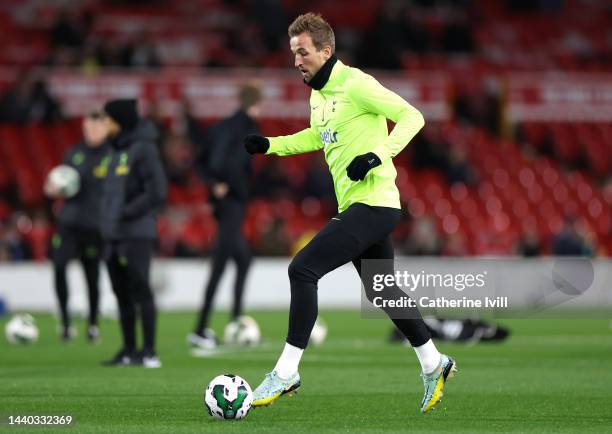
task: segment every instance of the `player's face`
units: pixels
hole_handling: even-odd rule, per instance
[[[309,82],[312,78],[320,69],[323,65],[331,56],[331,46],[325,46],[322,50],[318,51],[312,41],[310,34],[306,32],[290,38],[290,47],[295,57],[295,67],[299,69],[305,81]]]
[[[103,143],[107,136],[107,129],[105,123],[101,117],[96,117],[88,116],[83,120],[83,124],[82,126],[84,139],[86,144],[91,147],[98,147]]]

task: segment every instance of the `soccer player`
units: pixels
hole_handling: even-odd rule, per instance
[[[108,149],[106,143],[106,130],[99,113],[93,112],[84,118],[82,124],[83,138],[82,142],[71,148],[65,155],[63,163],[76,169],[80,176],[80,189],[76,195],[66,200],[59,212],[57,230],[52,239],[51,257],[54,269],[54,282],[60,310],[61,328],[60,337],[66,342],[75,337],[76,331],[72,326],[68,306],[68,288],[66,269],[70,259],[79,258],[84,270],[88,290],[89,310],[87,338],[92,343],[99,339],[98,317],[99,295],[99,267],[102,244],[99,228],[100,199],[105,168],[102,163]],[[62,194],[48,179],[44,187],[46,195],[52,198],[61,198]]]
[[[234,300],[230,321],[237,321],[241,314],[245,282],[251,261],[251,252],[242,232],[241,226],[247,208],[249,192],[249,181],[251,174],[251,156],[243,151],[242,138],[248,134],[259,132],[259,127],[255,119],[259,112],[259,105],[261,98],[261,90],[257,85],[248,83],[241,86],[239,93],[240,108],[231,116],[210,129],[207,144],[210,148],[206,154],[206,161],[199,161],[198,170],[208,183],[214,206],[214,215],[218,225],[217,239],[212,255],[212,269],[205,291],[204,299],[194,331],[187,336],[188,342],[201,348],[210,349],[215,348],[217,344],[213,331],[207,328],[217,288],[228,260],[233,259],[236,264],[236,277],[234,285]]]
[[[105,256],[114,293],[117,297],[123,341],[123,346],[115,356],[103,364],[110,366],[137,365],[141,364],[146,368],[161,368],[161,362],[155,351],[156,321],[156,310],[149,280],[149,271],[157,232],[156,219],[157,212],[165,201],[167,182],[155,143],[158,133],[151,122],[139,120],[136,99],[120,99],[107,102],[104,107],[105,120],[110,142],[110,151],[107,162],[107,173],[103,191],[102,202],[101,232],[106,244]],[[137,353],[135,332],[137,311],[141,319],[144,342],[142,352]]]
[[[295,391],[301,384],[298,366],[317,316],[317,282],[321,277],[351,260],[361,276],[361,259],[387,259],[391,265],[393,256],[390,234],[400,219],[400,198],[395,182],[396,172],[392,160],[424,125],[423,115],[402,98],[384,87],[372,77],[355,68],[344,65],[334,54],[335,44],[334,31],[320,15],[308,13],[297,17],[289,27],[290,47],[295,57],[295,65],[301,73],[305,84],[312,88],[310,100],[310,127],[293,135],[268,138],[251,134],[244,139],[247,152],[285,156],[323,149],[331,172],[340,212],[295,256],[288,269],[291,291],[288,333],[284,349],[274,368],[254,392],[253,406],[267,405],[282,395]],[[455,370],[455,360],[438,352],[417,308],[406,308],[402,319],[392,310],[385,311],[411,343],[421,365],[425,391],[420,410],[425,414],[440,400],[446,380]],[[387,118],[396,123],[390,135],[387,128]],[[401,291],[395,286],[391,292]],[[372,294],[365,291],[370,300]]]

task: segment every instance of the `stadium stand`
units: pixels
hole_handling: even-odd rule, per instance
[[[336,26],[340,56],[367,68],[395,67],[408,77],[415,74],[444,73],[449,78],[451,118],[430,122],[410,148],[397,158],[399,188],[409,213],[396,233],[398,246],[404,245],[421,218],[432,219],[444,254],[497,255],[520,254],[524,238],[536,234],[540,254],[553,254],[553,239],[569,222],[575,226],[591,255],[609,255],[612,250],[612,127],[604,111],[603,118],[547,119],[503,115],[510,104],[508,87],[519,72],[596,73],[610,88],[610,43],[603,3],[577,0],[562,2],[471,2],[395,1],[343,2],[310,1],[307,8],[321,12]],[[255,2],[202,0],[112,2],[99,0],[78,1],[71,10],[63,10],[60,2],[6,0],[0,7],[0,26],[3,30],[3,49],[0,53],[0,91],[5,97],[18,78],[44,64],[53,71],[78,68],[83,77],[100,76],[108,68],[119,68],[118,77],[132,78],[134,70],[149,77],[149,71],[199,71],[204,74],[216,68],[287,67],[292,61],[286,46],[285,23],[305,6],[298,0],[267,3],[269,8],[252,14]],[[52,231],[49,204],[42,195],[43,176],[60,160],[66,148],[79,139],[79,119],[68,109],[63,120],[48,122],[0,122],[0,218],[3,234],[18,234],[27,244],[27,255],[42,261]],[[314,181],[322,156],[308,155],[284,160],[282,167],[256,159],[254,175],[274,193],[257,192],[250,206],[245,231],[257,254],[273,254],[264,247],[269,236],[296,243],[304,233],[320,227],[334,210],[333,200],[326,191],[311,191],[307,186],[325,184],[324,178]],[[168,165],[177,164],[180,173],[170,184],[169,203],[160,222],[162,255],[194,256],[209,251],[215,230],[207,200],[208,193],[194,171],[184,166],[194,158],[195,147],[184,137],[166,140],[161,151]],[[265,118],[261,122],[265,135],[285,134],[308,124],[306,118]],[[389,45],[392,58],[378,57],[371,44]],[[176,119],[163,115],[163,122],[175,135]],[[283,170],[289,174],[290,195],[283,185]],[[216,119],[200,115],[198,121],[205,127]],[[163,95],[154,97],[158,105],[166,107]]]

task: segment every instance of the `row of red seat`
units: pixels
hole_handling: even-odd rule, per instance
[[[612,173],[612,125],[603,123],[579,123],[529,122],[521,125],[522,137],[530,144],[540,151],[546,153],[552,152],[561,163],[571,166],[578,161],[588,164],[591,171],[598,176],[604,177]]]
[[[474,24],[472,28],[479,53],[469,57],[475,62],[483,62],[491,68],[533,69],[552,68],[571,70],[610,70],[604,56],[609,50],[608,25],[606,13],[597,2],[565,2],[559,12],[535,14],[513,13],[502,6],[491,6],[492,1],[480,0],[463,9]],[[193,66],[202,65],[209,55],[224,57],[227,44],[224,35],[249,12],[244,5],[229,5],[219,0],[187,0],[135,6],[128,6],[93,0],[76,6],[91,11],[94,18],[92,35],[101,40],[122,44],[144,37],[146,41],[157,46],[163,63],[169,65]],[[3,30],[4,47],[0,54],[0,64],[38,64],[50,55],[49,31],[60,12],[61,2],[6,2],[6,6],[0,12],[0,26]],[[363,33],[371,29],[383,4],[383,0],[360,2],[345,0],[331,2],[318,0],[308,3],[308,9],[319,11],[340,31]],[[411,70],[422,69],[426,70],[446,68],[455,61],[447,56],[410,56],[405,58],[405,66]],[[420,10],[414,14],[430,33],[436,34],[452,14],[442,8]],[[280,66],[286,60],[277,53],[269,53],[259,58],[268,66]],[[285,0],[282,5],[290,13],[303,10],[303,1]]]
[[[477,188],[468,188],[462,185],[457,185],[447,188],[439,173],[429,172],[398,176],[398,184],[406,197],[410,197],[409,206],[414,215],[429,213],[436,216],[439,228],[447,233],[463,232],[466,238],[473,241],[469,251],[473,253],[487,253],[488,246],[478,246],[478,239],[488,234],[505,242],[502,250],[507,252],[522,234],[527,230],[535,228],[546,246],[552,235],[560,230],[566,217],[575,218],[580,226],[595,237],[598,243],[608,251],[612,251],[611,223],[612,189],[601,189],[587,173],[577,171],[563,172],[556,161],[545,157],[529,158],[520,151],[519,146],[492,138],[482,130],[473,128],[463,128],[450,124],[442,128],[443,135],[451,146],[466,147],[470,161],[476,170],[480,181]],[[607,126],[591,125],[590,129],[606,131]],[[599,156],[605,162],[611,151],[603,151]],[[578,124],[577,129],[585,127]]]
[[[545,245],[549,245],[550,238],[561,229],[566,216],[572,216],[584,230],[590,232],[602,248],[612,251],[611,219],[612,189],[603,191],[586,172],[564,171],[555,160],[544,156],[527,157],[517,144],[496,139],[481,129],[464,127],[451,123],[427,126],[438,129],[450,147],[463,147],[479,181],[474,187],[461,184],[449,186],[440,172],[433,170],[414,171],[404,157],[396,159],[398,170],[397,185],[413,219],[428,215],[433,218],[441,234],[463,238],[470,254],[509,253],[526,230],[536,230]],[[66,148],[79,137],[79,122],[75,120],[51,126],[33,125],[22,127],[0,124],[0,190],[14,187],[21,202],[28,208],[42,205],[42,179],[47,170],[59,161]],[[171,184],[169,190],[169,206],[159,225],[163,236],[204,249],[210,247],[215,230],[210,207],[206,205],[208,194],[200,180],[192,172],[184,185]],[[326,206],[314,198],[303,199],[256,200],[251,204],[245,224],[245,233],[255,245],[278,217],[283,221],[290,241],[295,241],[303,232],[320,228],[329,216]],[[283,169],[291,174],[291,182],[298,186],[314,163],[320,164],[317,153],[283,159]],[[289,127],[280,121],[263,122],[263,131],[269,135],[289,132]],[[0,200],[0,218],[9,216],[11,209]],[[266,158],[256,158],[255,171],[259,171]],[[606,126],[590,125],[588,129],[607,131]]]

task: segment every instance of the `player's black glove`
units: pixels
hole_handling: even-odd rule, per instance
[[[353,181],[363,180],[365,177],[368,171],[382,164],[382,163],[378,156],[372,152],[370,152],[365,154],[357,156],[353,160],[349,165],[346,170],[349,178]]]
[[[246,151],[251,154],[262,153],[266,153],[270,146],[269,141],[266,137],[254,134],[248,134],[243,140],[245,147]]]

